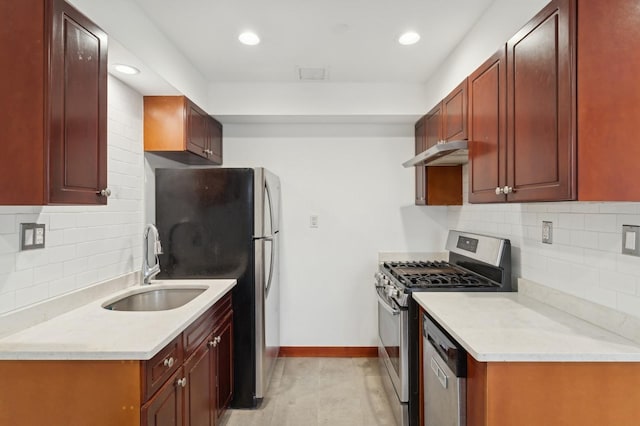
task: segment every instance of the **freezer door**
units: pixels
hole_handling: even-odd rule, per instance
[[[263,168],[255,168],[255,185],[256,191],[255,210],[255,237],[258,238],[265,236],[271,236],[280,230],[280,181],[278,177],[269,171]]]

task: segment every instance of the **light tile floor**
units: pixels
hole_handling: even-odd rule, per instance
[[[378,361],[374,358],[281,358],[277,362],[270,386],[260,408],[253,410],[229,410],[222,420],[220,426],[395,426],[395,421],[385,394],[378,369]]]

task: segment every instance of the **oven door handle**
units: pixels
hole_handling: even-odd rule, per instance
[[[379,302],[387,312],[391,314],[392,316],[396,316],[400,314],[400,310],[399,309],[395,309],[388,304],[378,293],[377,295]]]

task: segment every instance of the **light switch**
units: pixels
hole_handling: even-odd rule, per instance
[[[310,218],[310,228],[318,228],[319,226],[319,219],[318,215],[311,215]]]
[[[622,254],[627,254],[635,256],[640,256],[640,246],[639,242],[640,238],[640,227],[632,225],[623,225],[622,236]]]

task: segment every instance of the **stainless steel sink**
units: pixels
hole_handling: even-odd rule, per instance
[[[198,296],[203,293],[206,289],[202,288],[163,288],[159,289],[152,289],[127,296],[109,303],[103,306],[104,309],[119,311],[159,311],[175,309],[184,305]]]

